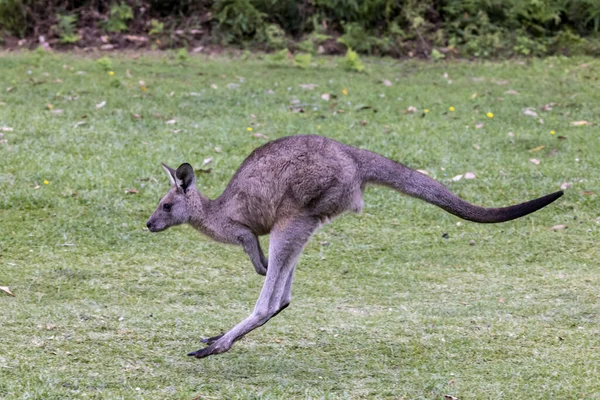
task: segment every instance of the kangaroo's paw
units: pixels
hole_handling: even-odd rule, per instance
[[[214,343],[224,335],[224,333],[221,333],[221,334],[211,337],[202,339],[201,342],[206,344],[210,346],[211,345]]]

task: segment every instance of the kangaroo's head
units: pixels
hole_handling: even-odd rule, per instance
[[[191,165],[187,163],[183,163],[175,170],[163,164],[162,165],[169,177],[172,187],[160,201],[157,208],[147,222],[148,229],[152,232],[157,232],[162,231],[172,226],[178,225],[190,222],[191,218],[202,212],[201,197],[195,186],[195,174]]]

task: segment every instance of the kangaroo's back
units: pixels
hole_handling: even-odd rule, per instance
[[[232,178],[219,200],[233,204],[237,207],[236,217],[248,221],[252,220],[261,221],[260,231],[269,231],[275,222],[297,214],[309,214],[327,220],[347,210],[358,210],[362,207],[361,188],[361,177],[359,166],[354,157],[343,144],[324,137],[313,135],[298,135],[277,139],[254,150],[244,161]]]

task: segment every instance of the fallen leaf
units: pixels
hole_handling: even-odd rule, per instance
[[[475,99],[477,97],[477,93],[473,93],[471,96],[472,99]]]
[[[142,117],[141,115],[134,113],[132,113],[132,117],[135,119],[141,119]]]
[[[256,138],[267,139],[268,141],[269,137],[261,133],[256,132],[258,133],[255,133],[252,135]]]
[[[106,105],[106,101],[102,101],[101,103],[96,104],[96,109],[100,109],[104,107]]]
[[[252,114],[249,116],[253,119],[256,119],[256,115]]]
[[[529,150],[529,152],[535,152],[540,150],[546,147],[543,145],[539,146],[538,146]]]
[[[448,394],[444,395],[444,400],[460,400],[456,397],[451,395],[446,395]]]
[[[138,194],[139,192],[138,190],[134,188],[131,188],[126,191],[127,194]]]
[[[269,94],[275,94],[275,92],[273,90],[269,89],[264,91],[266,92],[264,93]]]
[[[545,104],[544,106],[540,107],[541,110],[546,111],[551,111],[554,106],[556,106],[556,103],[554,102],[550,102],[552,103]]]
[[[102,50],[111,50],[115,48],[115,45],[111,44],[103,44],[105,45],[101,45],[100,48]]]
[[[581,194],[586,196],[590,196],[596,194],[592,191],[587,191],[587,190],[585,191],[581,191]]]
[[[536,113],[533,108],[529,107],[525,109],[524,108],[523,112],[525,115],[534,117],[538,117],[537,111]]]
[[[148,38],[143,36],[131,35],[124,35],[125,39],[132,42],[144,43],[148,41]]]
[[[12,91],[13,89],[14,91],[14,87],[7,87],[6,90],[7,93]]]
[[[213,157],[209,157],[204,159],[202,164],[201,167],[203,167],[208,164],[212,162],[213,161]]]
[[[0,144],[5,144],[9,141],[6,139],[1,139],[0,142]]]
[[[392,86],[392,82],[386,79],[387,80],[383,80],[383,84],[388,87]]]
[[[513,137],[516,135],[512,132],[508,132],[507,136],[508,135],[509,137]]]
[[[475,179],[476,177],[476,175],[475,174],[471,172],[467,172],[466,174],[465,172],[464,178],[467,179]]]
[[[417,108],[413,106],[409,106],[404,112],[405,114],[412,113],[416,112],[417,110]]]
[[[212,84],[209,86],[213,89],[218,89],[218,88],[216,84]]]
[[[565,136],[559,135],[557,138],[560,140],[565,140],[568,138]]]
[[[506,85],[510,83],[510,81],[508,80],[495,80],[494,83],[498,85]]]
[[[176,120],[174,119],[172,119],[165,122],[165,123],[169,125],[175,124],[176,122]]]
[[[480,129],[484,127],[484,123],[479,123],[475,125],[475,127],[476,129]]]
[[[473,146],[476,150],[480,150],[481,149],[480,145],[476,144],[473,144]]]
[[[13,130],[13,128],[12,127],[8,127],[4,126],[5,127],[0,127],[0,131],[5,132],[12,132]]]
[[[59,115],[63,113],[65,111],[62,109],[55,109],[50,111],[52,112],[50,113],[57,115]]]
[[[567,229],[567,226],[562,224],[557,224],[559,225],[555,225],[549,229],[551,229],[553,231],[555,231]]]
[[[88,123],[85,121],[81,121],[77,122],[74,126],[74,128],[76,128],[82,125]]]
[[[54,105],[50,103],[46,104],[46,109],[50,110],[50,111],[54,109]]]
[[[321,95],[321,99],[326,100],[324,101],[329,101],[330,99],[330,94],[328,93],[324,93]]]
[[[303,89],[308,90],[312,90],[319,86],[316,84],[311,83],[307,84],[299,84],[298,86]]]
[[[509,90],[506,90],[508,91],[504,92],[505,94],[514,95],[519,95],[519,92],[515,90],[511,90],[513,89]]]
[[[419,169],[417,170],[416,171],[425,175],[429,176],[429,173],[428,172],[424,170]]]
[[[368,121],[364,120],[361,120],[360,123],[363,127],[364,126],[368,124]]]
[[[565,182],[561,184],[560,188],[563,190],[565,190],[572,186],[572,183],[566,182]]]
[[[221,153],[222,150],[221,147],[218,146],[214,148],[215,152],[220,153]]]
[[[15,297],[14,293],[12,292],[8,286],[0,286],[0,290],[6,293],[11,296]]]
[[[464,177],[462,176],[464,175],[460,174],[455,176],[452,178],[452,181],[456,182],[462,179]]]
[[[581,126],[590,125],[589,121],[581,120],[579,121],[575,121],[571,122],[571,125],[576,126]]]
[[[529,160],[530,162],[536,164],[534,165],[538,165],[540,164],[540,160],[538,159],[533,158]]]
[[[236,83],[228,83],[226,86],[226,88],[231,89],[236,89],[240,87],[240,85]]]
[[[499,298],[498,301],[500,303],[504,303],[505,299],[504,301],[504,298]]]

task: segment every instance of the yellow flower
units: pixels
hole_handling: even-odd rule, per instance
[[[345,87],[343,90],[342,88],[342,92],[344,95],[348,95],[348,91]]]
[[[248,127],[247,130],[248,131],[250,132],[254,129],[252,127]]]
[[[47,184],[48,186],[49,182],[48,180],[44,180],[43,182],[46,186]]]
[[[142,85],[141,88],[142,91],[145,92],[148,90],[147,87]]]
[[[449,111],[454,112],[455,110],[456,109],[452,106],[450,106],[449,109]]]
[[[429,111],[429,109],[424,109],[424,113],[428,113]]]
[[[550,132],[551,135],[554,135],[555,133],[554,129],[553,131],[552,129]]]
[[[493,118],[494,116],[495,115],[491,112],[489,112],[486,114],[488,118]]]
[[[114,75],[114,72],[113,71],[109,71],[109,75],[112,76]]]

